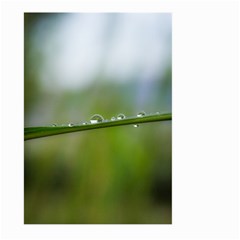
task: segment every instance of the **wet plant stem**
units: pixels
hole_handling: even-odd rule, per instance
[[[56,135],[74,132],[90,130],[94,129],[111,127],[127,125],[138,125],[140,124],[154,122],[167,121],[172,119],[172,114],[170,113],[166,113],[162,114],[151,114],[140,117],[129,117],[122,119],[117,119],[113,121],[111,120],[106,120],[102,122],[91,124],[93,123],[82,124],[78,125],[60,126],[48,126],[32,127],[28,127],[24,128],[24,140],[27,140]]]

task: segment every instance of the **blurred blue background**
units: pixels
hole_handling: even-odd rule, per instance
[[[136,13],[24,13],[24,104],[25,126],[44,126],[54,124],[60,125],[71,123],[78,124],[84,121],[88,121],[93,114],[97,113],[108,119],[121,113],[131,117],[143,109],[146,113],[171,112],[172,74],[172,35],[171,14],[165,13],[140,14]],[[24,223],[172,223],[171,186],[171,121],[142,124],[140,127],[125,126],[54,136],[25,142],[24,175]]]

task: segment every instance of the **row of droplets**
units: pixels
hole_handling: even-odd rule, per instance
[[[90,122],[90,124],[94,124],[103,122],[107,122],[109,120],[104,120],[104,118],[99,114],[95,114],[91,117]],[[121,113],[116,116],[118,117],[114,117],[114,115],[111,119],[111,121],[120,120],[125,119],[127,117],[122,113]],[[143,117],[147,114],[143,111],[142,111],[137,114],[137,117]],[[73,123],[70,123],[66,126],[71,127],[75,126],[74,125]],[[88,122],[83,122],[82,125],[86,125],[89,124]],[[139,125],[138,124],[134,124],[133,127],[139,127]],[[53,127],[57,126],[56,124],[52,124]],[[156,112],[156,114],[161,114],[158,112]]]

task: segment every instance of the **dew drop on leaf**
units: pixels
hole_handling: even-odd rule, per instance
[[[90,121],[92,124],[97,123],[103,122],[104,120],[104,119],[101,115],[97,114],[95,114],[91,117]]]
[[[67,125],[70,127],[74,126],[74,124],[70,123]]]
[[[120,120],[126,118],[124,114],[120,113],[119,115],[118,113],[117,119]]]
[[[114,117],[112,117],[111,120],[114,121],[117,119]]]
[[[56,124],[52,124],[52,127],[56,127],[57,125]]]
[[[132,126],[136,128],[140,126],[138,124],[134,124],[134,125]]]
[[[146,115],[147,114],[143,111],[142,111],[138,113],[137,116],[138,117],[142,117]]]
[[[86,122],[81,123],[84,125],[85,125],[89,124]]]

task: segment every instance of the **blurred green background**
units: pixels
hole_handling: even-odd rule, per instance
[[[108,119],[121,113],[132,117],[143,109],[146,113],[171,112],[172,74],[171,75],[172,35],[171,14],[109,13],[24,13],[24,103],[25,127],[34,126],[49,126],[53,123],[59,125],[71,123],[78,124],[89,120],[92,115],[97,113]],[[24,164],[24,223],[57,223],[73,224],[78,223],[139,224],[172,223],[171,176],[172,165],[171,152],[171,121],[142,124],[137,129],[132,126],[125,126],[67,134],[25,141]]]

